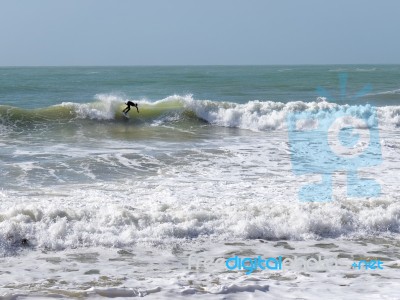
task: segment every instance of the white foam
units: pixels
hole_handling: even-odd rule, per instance
[[[326,115],[342,114],[358,118],[363,121],[367,115],[367,126],[374,126],[373,117],[376,111],[381,127],[390,126],[391,128],[399,124],[399,115],[400,107],[389,107],[375,108],[370,105],[340,105],[328,102],[323,98],[319,98],[314,102],[303,102],[299,101],[286,103],[267,101],[263,102],[259,101],[251,101],[247,103],[241,104],[222,102],[214,102],[206,100],[201,101],[188,98],[184,98],[185,106],[194,111],[197,116],[215,125],[229,127],[235,127],[257,131],[287,129],[287,118],[290,113],[305,112],[322,118]],[[359,128],[365,128],[365,122]]]
[[[9,251],[24,237],[40,249],[58,250],[92,246],[119,247],[133,246],[139,243],[166,244],[174,243],[178,240],[194,239],[205,236],[221,241],[231,238],[244,239],[288,239],[295,240],[328,238],[370,237],[376,234],[389,236],[400,232],[400,204],[390,196],[368,201],[364,200],[354,201],[342,199],[329,203],[298,203],[295,186],[289,187],[267,179],[263,182],[237,182],[225,184],[221,182],[207,182],[206,178],[212,174],[203,174],[195,180],[196,185],[183,179],[189,175],[183,172],[182,177],[167,175],[154,186],[141,182],[126,182],[109,185],[102,184],[95,187],[87,186],[68,191],[56,190],[59,194],[69,193],[71,196],[56,196],[50,197],[38,196],[18,197],[23,204],[10,204],[15,201],[12,196],[2,203],[0,230],[1,251]]]

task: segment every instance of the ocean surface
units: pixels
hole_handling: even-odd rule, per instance
[[[150,299],[174,298],[179,299],[337,299],[399,299],[400,269],[400,134],[400,65],[330,65],[326,66],[198,66],[176,67],[68,67],[0,68],[0,295],[8,299],[23,299],[27,297],[96,298],[145,296]],[[346,171],[309,168],[309,174],[296,175],[292,144],[299,141],[289,139],[289,118],[292,113],[316,114],[322,120],[338,112],[367,122],[357,128],[360,133],[379,131],[379,164],[359,169],[363,177],[374,179],[381,187],[377,197],[349,197],[347,192],[353,183],[346,180]],[[286,270],[256,272],[248,276],[242,271],[232,271],[216,266],[196,270],[190,269],[189,257],[200,254],[209,258],[240,256],[333,256],[340,260],[342,269],[315,272]],[[311,182],[318,182],[324,174],[332,175],[332,201],[303,202],[299,198],[299,189]],[[363,259],[384,261],[384,270],[355,270],[350,264]],[[127,101],[138,102],[140,113],[132,108],[127,119],[121,114]],[[310,136],[307,147],[311,149],[319,143]],[[377,122],[368,122],[375,115]]]

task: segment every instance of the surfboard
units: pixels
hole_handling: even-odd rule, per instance
[[[129,119],[129,115],[128,117],[127,113],[123,113],[124,117],[127,119]]]

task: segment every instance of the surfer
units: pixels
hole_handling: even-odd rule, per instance
[[[131,102],[133,101],[129,101],[125,103],[127,106],[122,112],[126,115],[130,110],[131,106],[137,107],[136,108],[138,113],[139,113],[138,104],[136,103]]]

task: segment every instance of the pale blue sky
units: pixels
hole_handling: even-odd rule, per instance
[[[365,0],[221,0],[109,0],[0,0],[0,66],[30,65],[163,65],[264,64],[297,64],[400,63],[399,15],[400,1],[396,0],[369,1]]]

